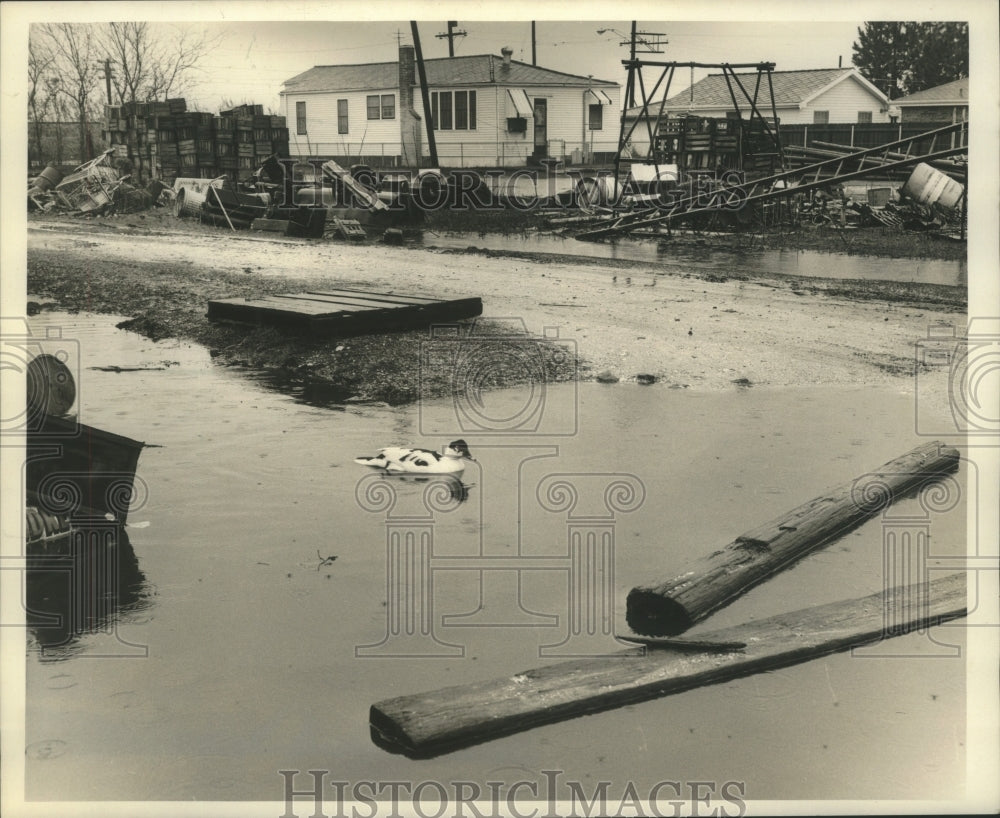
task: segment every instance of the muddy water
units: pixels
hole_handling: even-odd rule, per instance
[[[735,269],[743,270],[752,269],[756,275],[778,274],[792,276],[922,283],[952,286],[967,286],[967,267],[965,262],[921,259],[896,259],[802,250],[778,250],[733,252],[681,249],[651,240],[621,238],[613,242],[587,242],[552,234],[530,233],[511,235],[467,233],[427,233],[423,237],[423,244],[449,248],[476,247],[495,251],[510,250],[522,252],[568,254],[590,257],[648,262],[663,266],[665,274],[685,274],[693,269],[730,273]]]
[[[383,698],[500,676],[557,661],[538,652],[566,640],[569,602],[565,569],[477,572],[482,557],[564,557],[570,523],[599,516],[614,524],[614,618],[621,633],[626,592],[837,484],[916,446],[911,398],[888,390],[740,389],[714,394],[634,385],[585,385],[494,393],[403,408],[336,403],[336,397],[286,391],[254,373],[215,367],[204,350],[171,341],[156,343],[111,328],[113,319],[48,314],[33,320],[36,332],[53,325],[80,344],[81,421],[160,446],[143,451],[138,474],[148,499],[130,514],[129,540],[143,578],[143,601],[98,631],[42,651],[37,629],[28,635],[26,788],[28,799],[281,801],[285,793],[279,770],[330,770],[330,781],[476,782],[533,782],[544,798],[545,770],[560,770],[560,783],[579,782],[588,798],[606,780],[613,809],[630,781],[643,798],[658,781],[744,782],[747,800],[961,797],[964,778],[965,673],[963,659],[938,657],[944,649],[924,635],[912,634],[890,643],[895,656],[839,654],[781,670],[532,730],[430,760],[415,761],[380,750],[369,740],[368,706]],[[882,589],[883,521],[876,519],[748,594],[698,627],[703,631]],[[429,532],[439,564],[427,613],[435,639],[408,644],[389,638],[394,597],[387,592],[386,531],[402,527]],[[435,447],[461,433],[477,458],[462,476],[466,490],[428,498],[426,483],[384,479],[351,462],[379,445],[410,441]],[[932,557],[964,553],[964,502],[932,516]],[[617,481],[628,487],[610,507],[604,501],[606,485]],[[165,366],[163,370],[113,373],[88,367]],[[943,644],[961,643],[960,628],[934,631]],[[576,491],[576,507],[565,505],[554,480]],[[904,500],[892,513],[921,515],[917,500]]]

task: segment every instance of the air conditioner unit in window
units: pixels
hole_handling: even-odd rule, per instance
[[[527,119],[524,117],[512,117],[507,119],[507,130],[511,133],[525,133],[527,129]]]

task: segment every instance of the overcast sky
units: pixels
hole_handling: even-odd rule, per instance
[[[536,16],[537,63],[544,67],[624,84],[627,47],[621,44],[629,32],[631,20],[609,18],[608,11],[621,12],[620,3],[575,0],[571,3],[537,0],[529,5],[517,2],[444,3],[342,0],[300,0],[286,3],[224,0],[220,2],[116,3],[37,3],[12,5],[31,8],[30,19],[96,22],[124,18],[206,28],[223,35],[221,44],[203,59],[204,78],[187,95],[190,107],[217,111],[221,99],[259,103],[277,110],[282,82],[315,65],[395,61],[399,42],[412,43],[409,19],[416,16],[425,58],[448,56],[447,41],[436,36],[447,31],[447,19],[457,20],[466,36],[455,39],[455,55],[498,53],[503,46],[511,46],[515,59],[531,62],[531,17]],[[642,54],[647,59],[710,62],[775,62],[778,70],[833,67],[851,64],[851,47],[860,24],[881,7],[881,19],[918,16],[912,3],[863,3],[852,0],[824,4],[776,0],[752,2],[647,2],[636,0],[628,8],[637,17],[638,30],[655,33],[646,39],[661,43],[661,53]],[[681,91],[693,77],[686,71],[677,75],[671,90]],[[695,71],[695,81],[708,72]]]
[[[190,96],[204,107],[214,108],[220,96],[231,96],[236,102],[249,101],[277,107],[282,82],[315,65],[395,61],[398,42],[412,43],[409,21],[339,22],[317,20],[309,23],[288,22],[208,24],[223,35],[223,44],[204,61],[208,76]],[[820,23],[704,23],[639,20],[638,30],[661,34],[644,38],[650,42],[664,42],[659,53],[641,54],[646,59],[709,62],[775,62],[778,69],[825,68],[851,64],[851,46],[860,22]],[[613,20],[582,21],[536,21],[536,49],[538,66],[624,84],[626,72],[620,61],[629,55],[622,37],[610,30],[599,36],[598,29],[613,29],[627,36],[631,21]],[[455,40],[455,56],[500,52],[505,45],[514,49],[514,59],[531,63],[531,21],[504,22],[457,19],[458,29],[468,34]],[[418,24],[424,58],[448,56],[447,40],[434,36],[447,30],[447,20],[423,19]],[[690,71],[678,73],[672,90],[680,90],[689,83]],[[698,69],[695,80],[707,73]]]

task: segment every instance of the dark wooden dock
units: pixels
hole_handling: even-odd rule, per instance
[[[342,337],[425,327],[435,323],[446,323],[482,315],[482,301],[479,297],[445,300],[403,294],[342,289],[265,296],[258,298],[231,298],[208,301],[208,319],[215,321],[227,321],[257,326],[271,326],[317,337]]]

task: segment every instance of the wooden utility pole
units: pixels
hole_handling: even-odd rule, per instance
[[[449,58],[454,57],[454,37],[466,36],[467,32],[465,31],[453,31],[458,24],[457,21],[448,21],[447,26],[448,30],[447,33],[440,33],[436,35],[436,38],[447,38],[449,47]]]
[[[415,20],[410,23],[421,90],[422,99],[431,164],[435,168],[439,167],[434,134],[435,123],[432,121],[429,94],[417,23]]]
[[[111,81],[112,77],[111,63],[110,59],[104,59],[103,64],[104,78],[106,85],[106,95],[107,103],[110,107],[112,103]]]
[[[536,56],[536,34],[535,21],[531,21],[531,31],[532,53],[532,66],[537,65]]]
[[[633,69],[636,57],[636,47],[637,23],[633,20],[631,23],[630,50],[630,76]],[[629,82],[629,89],[628,107],[635,107],[634,88],[634,82]]]

